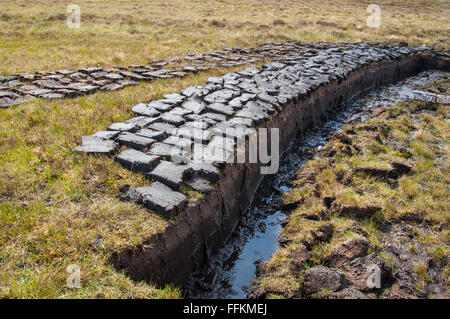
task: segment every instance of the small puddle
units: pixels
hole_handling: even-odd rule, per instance
[[[282,156],[278,173],[274,175],[266,176],[257,191],[252,204],[229,239],[225,246],[216,253],[201,270],[191,276],[190,280],[186,283],[184,289],[187,298],[197,299],[202,298],[207,299],[244,298],[252,280],[256,277],[257,264],[262,261],[267,261],[279,247],[277,240],[282,230],[282,223],[286,216],[281,209],[281,194],[289,190],[292,175],[326,143],[329,137],[346,124],[365,121],[372,116],[371,109],[389,106],[408,99],[418,87],[435,80],[448,79],[449,73],[437,71],[426,71],[396,84],[371,92],[352,103],[347,105],[336,115],[335,119],[326,122],[304,134],[301,138],[293,141]]]
[[[232,286],[229,289],[231,293],[230,297],[232,296],[236,298],[245,298],[245,293],[243,289],[242,283],[248,283],[254,279],[256,268],[256,262],[260,260],[268,260],[271,256],[273,252],[279,248],[277,240],[282,228],[280,224],[285,219],[285,214],[278,210],[275,214],[269,215],[262,221],[258,225],[257,230],[255,233],[244,246],[238,257],[234,262],[233,267],[233,280],[228,282],[227,284]]]

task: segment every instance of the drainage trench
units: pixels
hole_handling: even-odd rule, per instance
[[[143,120],[151,129],[167,131],[170,122],[187,121],[186,126],[197,120],[205,120],[212,125],[204,133],[222,134],[223,129],[249,120],[257,122],[251,125],[269,129],[280,128],[280,153],[285,152],[292,141],[312,127],[318,128],[321,120],[335,116],[344,105],[383,85],[387,85],[417,74],[424,69],[449,69],[447,57],[439,58],[421,49],[359,45],[347,45],[326,50],[300,50],[296,56],[289,57],[282,63],[268,64],[259,69],[251,68],[219,78],[211,78],[211,82],[204,87],[187,88],[209,92],[200,99],[194,99],[178,94],[166,95],[164,100],[151,102],[147,105],[136,105],[132,110],[148,114],[131,120]],[[266,196],[254,196],[258,187],[265,189],[260,170],[261,165],[248,163],[224,165],[220,172],[220,177],[199,202],[187,202],[185,196],[178,192],[179,185],[184,182],[189,183],[182,174],[174,181],[173,170],[184,171],[189,165],[183,166],[165,161],[160,162],[149,174],[159,181],[148,187],[134,187],[124,192],[123,198],[159,211],[169,217],[168,227],[163,232],[149,236],[141,245],[130,247],[111,256],[111,262],[117,269],[125,271],[133,280],[144,280],[162,286],[166,284],[184,285],[193,273],[208,273],[200,269],[226,244],[232,245],[235,230],[239,232],[246,218],[269,215],[273,223],[260,224],[261,229],[266,227],[267,238],[259,236],[260,242],[254,247],[269,246],[259,258],[267,259],[276,247],[275,237],[282,215],[273,207],[273,214],[267,214],[264,208],[248,213],[251,203],[266,202],[273,197],[269,187]],[[130,132],[123,132],[114,140],[104,141],[95,136],[87,138],[77,151],[94,152],[113,152],[118,142],[133,147],[143,139]],[[217,100],[230,105],[219,105],[222,112],[237,107],[239,111],[233,111],[232,119],[212,113],[188,114],[182,119],[178,112],[192,103],[217,110]],[[254,266],[244,258],[241,263],[238,252],[226,264],[231,269],[236,263],[239,269],[249,269],[250,274]],[[133,165],[139,162],[135,157],[136,152],[126,158],[122,153],[131,151],[125,150],[116,158]],[[109,130],[123,130],[136,123],[125,122],[112,124]],[[296,168],[283,166],[282,170],[272,178],[278,180]],[[235,104],[229,98],[240,94],[240,98],[251,96],[247,102]],[[197,283],[206,287],[219,279],[206,279],[201,276]],[[241,282],[249,281],[253,275],[243,274]],[[247,284],[238,283],[233,289],[237,291]],[[152,154],[153,147],[162,143],[153,143],[148,154]],[[148,112],[162,115],[150,118]],[[287,162],[301,163],[301,159],[297,160],[292,159]],[[97,133],[110,136],[110,131]],[[283,192],[283,184],[275,181]],[[187,89],[180,92],[187,95]],[[146,155],[138,153],[140,158]]]
[[[301,136],[293,140],[287,147],[280,160],[279,172],[275,175],[267,175],[262,181],[256,192],[251,205],[241,218],[236,228],[230,236],[225,246],[212,256],[205,265],[191,276],[183,287],[187,298],[244,298],[252,280],[257,276],[256,272],[258,263],[262,261],[267,261],[279,247],[278,239],[286,216],[282,209],[281,194],[289,190],[291,181],[296,171],[306,163],[327,141],[330,136],[338,131],[347,124],[365,121],[376,114],[376,109],[383,108],[411,98],[429,100],[438,96],[416,90],[418,86],[437,80],[448,78],[448,73],[440,71],[425,71],[396,84],[384,87],[373,91],[351,103],[346,104],[336,113],[334,118],[314,127]]]

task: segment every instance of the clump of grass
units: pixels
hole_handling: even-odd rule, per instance
[[[403,176],[403,177],[399,179],[399,184],[404,195],[405,195],[410,199],[411,199],[415,197],[419,194],[420,185],[416,183],[414,179]]]
[[[443,246],[439,246],[435,248],[435,249],[432,253],[433,258],[437,260],[443,259],[444,258],[448,255],[447,250],[448,252],[448,247]]]
[[[411,145],[413,149],[417,154],[418,155],[425,158],[426,159],[433,159],[435,156],[435,154],[432,148],[431,148],[425,143],[417,141],[418,142],[413,142]]]
[[[122,52],[114,52],[111,58],[112,63],[115,65],[117,65],[123,62],[125,58],[125,54]]]
[[[163,289],[159,291],[158,296],[157,294],[158,299],[180,299],[181,297],[181,290],[179,287],[175,287],[171,285],[166,285]]]
[[[199,200],[203,198],[205,196],[202,193],[193,189],[189,186],[185,184],[182,184],[180,188],[180,192],[186,195],[194,202]]]

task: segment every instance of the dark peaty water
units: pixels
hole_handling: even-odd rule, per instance
[[[336,132],[344,125],[355,122],[366,121],[371,115],[372,108],[389,106],[408,99],[417,86],[448,76],[448,73],[433,71],[419,74],[395,85],[388,86],[372,92],[350,104],[343,107],[342,111],[338,113],[334,119],[317,126],[300,138],[292,142],[283,155],[280,161],[280,169],[276,175],[266,176],[257,190],[253,202],[228,240],[224,247],[211,257],[207,264],[194,274],[184,287],[187,298],[245,298],[247,290],[251,282],[256,276],[257,262],[268,260],[277,249],[279,245],[277,240],[282,229],[281,223],[287,217],[280,209],[280,194],[289,190],[290,181],[294,173],[324,145],[330,136]]]

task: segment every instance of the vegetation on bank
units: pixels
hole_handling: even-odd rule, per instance
[[[112,252],[141,243],[150,236],[165,229],[168,224],[167,220],[141,206],[118,199],[119,188],[124,185],[144,186],[152,183],[140,174],[136,174],[115,163],[113,158],[105,156],[91,156],[70,151],[81,142],[81,137],[106,128],[113,122],[119,122],[132,117],[131,106],[141,102],[162,98],[164,94],[178,92],[191,85],[204,85],[209,76],[216,76],[238,69],[222,69],[187,76],[181,79],[158,80],[113,92],[100,92],[92,95],[69,99],[49,101],[38,99],[6,109],[0,109],[0,262],[0,296],[12,298],[93,298],[97,296],[108,298],[171,298],[179,296],[179,289],[170,288],[159,290],[145,283],[136,283],[123,274],[115,270],[108,262]],[[66,266],[75,264],[81,267],[81,289],[69,289],[66,284],[67,277]],[[182,191],[190,198],[196,199],[198,195],[184,187]]]
[[[252,296],[275,298],[426,298],[449,296],[449,281],[450,270],[448,263],[450,244],[449,137],[449,106],[415,101],[409,101],[387,108],[382,114],[364,123],[348,126],[334,136],[315,158],[306,163],[296,174],[291,190],[285,193],[283,200],[285,208],[291,210],[281,235],[280,242],[282,246],[269,261],[260,266],[260,276],[254,283]],[[379,289],[369,289],[365,282],[369,264],[379,264],[383,275],[383,286]],[[448,82],[433,86],[448,92]],[[334,276],[335,282],[323,280]]]

